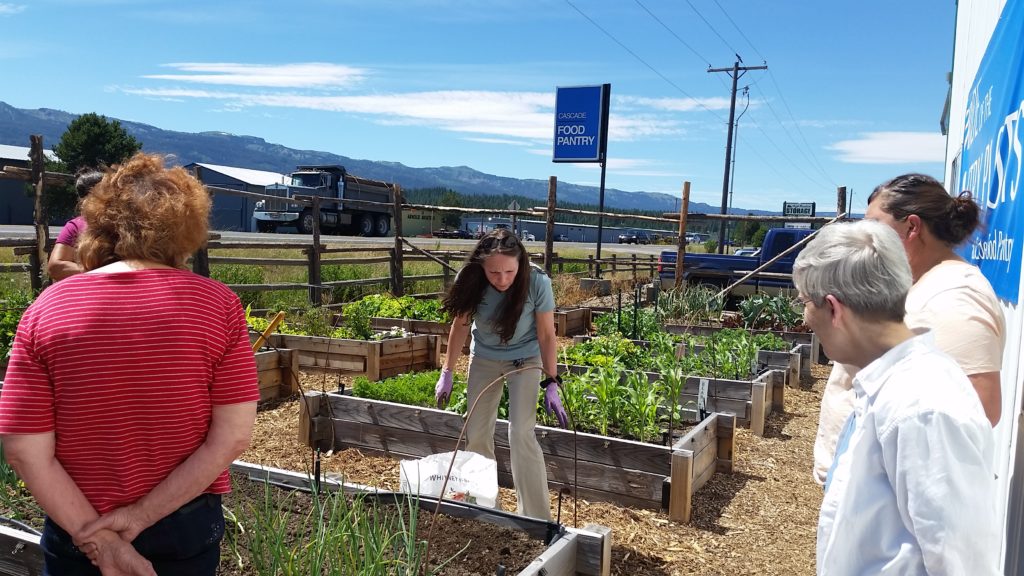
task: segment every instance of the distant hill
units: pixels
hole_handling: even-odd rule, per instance
[[[394,162],[355,159],[322,151],[298,150],[267,142],[262,138],[215,132],[190,133],[165,130],[145,124],[120,120],[127,131],[142,142],[147,152],[174,154],[181,164],[199,162],[286,173],[301,164],[342,164],[353,174],[374,179],[397,182],[407,189],[416,188],[446,187],[464,194],[496,195],[505,194],[524,196],[546,201],[548,180],[508,178],[483,173],[466,166],[415,168]],[[56,144],[68,125],[77,115],[53,109],[19,109],[0,101],[0,144],[27,146],[29,134],[42,134],[47,147]],[[678,210],[677,197],[668,194],[638,191],[633,193],[606,187],[605,194],[606,208],[668,211]],[[558,198],[563,201],[596,205],[600,188],[559,181]],[[690,212],[718,212],[718,207],[691,201]],[[771,214],[765,211],[734,208],[733,213]]]

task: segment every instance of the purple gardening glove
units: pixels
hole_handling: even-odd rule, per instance
[[[558,391],[561,380],[559,377],[550,377],[541,382],[541,386],[545,388],[544,407],[548,415],[554,415],[562,428],[568,428],[568,420],[566,412],[563,407]]]
[[[450,398],[453,384],[453,374],[451,370],[443,369],[435,387],[435,396],[438,408],[443,409],[447,404]]]

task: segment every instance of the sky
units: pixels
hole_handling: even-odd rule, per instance
[[[552,163],[556,87],[611,84],[611,95],[606,187],[680,195],[684,180],[691,182],[691,200],[721,205],[732,78],[708,69],[767,65],[767,70],[748,70],[737,80],[735,163],[730,167],[732,207],[781,211],[783,202],[816,202],[819,210],[835,210],[837,186],[846,186],[855,212],[862,212],[871,189],[893,176],[913,171],[942,178],[945,140],[939,128],[951,68],[956,4],[951,0],[828,2],[805,0],[293,0],[196,2],[192,0],[0,0],[0,99],[19,108],[52,108],[78,114],[90,112],[184,132],[216,131],[257,137],[289,147],[420,167],[465,166],[494,175],[599,185],[600,165]]]

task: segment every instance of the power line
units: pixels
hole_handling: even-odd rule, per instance
[[[819,187],[826,188],[829,186],[823,184],[812,177],[806,172],[802,168],[799,164],[793,161],[785,152],[764,130],[761,126],[760,123],[754,122],[755,126],[761,133],[776,150],[781,155],[802,175],[810,182]]]
[[[733,53],[738,55],[739,51],[735,50],[724,37],[720,34],[694,5],[690,0],[686,0],[689,6],[708,27]]]
[[[705,105],[698,99],[688,93],[642,58],[607,30],[586,14],[570,0],[564,1],[599,30],[607,36],[633,57],[674,88],[706,111],[714,115],[721,120],[723,119],[716,112]]]
[[[711,67],[710,60],[701,54],[688,43],[664,22],[642,3],[638,0],[634,0],[643,10],[671,34],[679,42],[688,49],[695,55],[706,63],[709,68]],[[723,84],[724,87],[728,88],[724,80],[719,77],[715,77]]]
[[[815,154],[813,149],[808,142],[787,101],[771,70],[769,70],[768,75],[786,110],[792,123],[800,137],[806,149],[810,154],[810,156],[804,155],[823,177],[834,186],[838,187],[838,185],[823,167]],[[715,4],[733,27],[753,50],[763,62],[766,59],[717,0],[713,0]],[[776,115],[776,119],[788,136],[788,130],[785,124]],[[794,144],[799,151],[799,147],[790,135],[790,139]]]

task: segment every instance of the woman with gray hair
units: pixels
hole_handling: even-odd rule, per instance
[[[804,249],[794,263],[794,281],[805,308],[805,321],[818,336],[827,354],[837,361],[863,367],[853,380],[854,408],[841,432],[835,457],[825,485],[825,497],[820,509],[817,542],[817,572],[821,574],[891,573],[896,574],[999,574],[999,537],[993,475],[988,471],[994,440],[980,400],[958,364],[935,347],[933,334],[926,328],[911,330],[903,321],[912,272],[899,238],[889,226],[875,221],[828,225]]]

